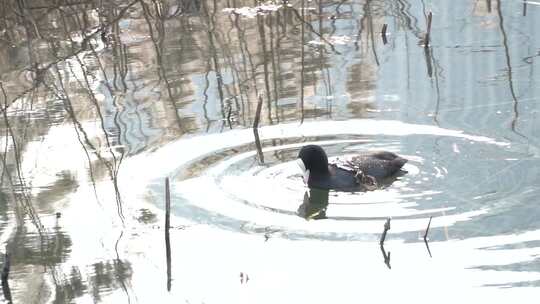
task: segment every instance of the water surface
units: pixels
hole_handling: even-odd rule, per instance
[[[67,3],[5,1],[0,7],[0,98],[2,106],[0,225],[1,239],[12,261],[9,282],[13,303],[264,303],[402,301],[453,303],[466,300],[534,302],[540,280],[540,213],[536,205],[540,195],[540,133],[539,110],[540,6],[534,1],[257,1],[122,1]],[[372,150],[389,150],[408,158],[407,173],[377,191],[317,193],[306,188],[294,159],[304,144],[321,144],[332,159]],[[164,232],[165,177],[171,180],[172,214],[171,222],[172,280],[167,291]],[[378,245],[386,218],[393,219],[383,248]],[[429,12],[433,14],[429,45],[424,46]],[[423,239],[429,220],[428,246]],[[262,103],[260,118],[256,118],[258,102]],[[385,23],[387,44],[380,33]],[[258,122],[257,140],[252,127]]]

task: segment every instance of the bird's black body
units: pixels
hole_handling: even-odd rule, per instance
[[[321,147],[316,145],[307,145],[301,149],[298,156],[302,161],[306,170],[308,170],[309,177],[306,182],[310,188],[342,190],[372,190],[376,188],[380,182],[403,171],[401,169],[407,160],[391,152],[386,151],[368,152],[362,153],[344,161],[338,161],[329,165],[327,155]]]

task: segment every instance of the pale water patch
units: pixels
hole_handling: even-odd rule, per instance
[[[149,153],[145,153],[126,159],[122,166],[122,175],[136,197],[149,190],[156,194],[160,193],[164,176],[178,177],[173,181],[173,214],[187,220],[213,225],[229,230],[257,233],[271,227],[285,238],[360,239],[375,239],[387,217],[393,218],[393,233],[408,233],[425,230],[429,217],[433,217],[432,227],[447,229],[459,223],[472,222],[504,206],[509,193],[502,192],[484,199],[473,199],[483,192],[478,182],[489,184],[494,181],[490,166],[476,171],[474,177],[464,173],[462,167],[472,161],[485,162],[490,159],[476,159],[477,151],[488,153],[493,161],[499,162],[515,154],[510,144],[487,137],[468,134],[461,131],[394,121],[368,120],[348,120],[283,124],[259,128],[259,133],[263,144],[262,153],[266,162],[261,163],[253,142],[252,129],[240,129],[227,132],[178,140]],[[325,221],[307,221],[301,217],[308,190],[303,183],[301,174],[295,161],[299,148],[306,144],[318,144],[327,149],[331,159],[369,150],[391,150],[409,159],[404,169],[408,172],[378,191],[354,193],[330,192],[327,205],[324,209]],[[420,140],[426,143],[433,141],[452,152],[455,142],[462,146],[461,160],[434,155],[429,144],[409,144]],[[502,167],[496,172],[503,173],[509,167]],[[406,239],[414,240],[412,233]],[[192,172],[186,177],[186,171]]]

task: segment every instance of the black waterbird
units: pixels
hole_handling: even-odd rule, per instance
[[[364,190],[374,190],[378,188],[380,183],[405,171],[400,170],[408,160],[401,157],[392,152],[385,151],[367,152],[358,154],[347,160],[329,164],[327,156],[323,148],[317,145],[306,145],[300,151],[298,157],[298,163],[304,172],[304,180],[310,188],[341,190],[347,191]]]

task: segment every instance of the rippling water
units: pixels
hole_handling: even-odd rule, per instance
[[[143,162],[150,167],[159,166],[163,159],[175,159],[176,168],[170,172],[178,180],[175,184],[175,196],[179,204],[175,211],[180,216],[231,229],[255,232],[270,226],[286,238],[308,237],[330,239],[361,239],[364,234],[380,233],[380,219],[394,218],[394,232],[405,232],[425,229],[430,216],[438,217],[434,227],[449,226],[488,214],[492,215],[505,208],[505,200],[515,195],[515,186],[502,188],[498,186],[502,174],[510,167],[519,166],[518,158],[523,158],[522,154],[512,150],[508,143],[447,129],[380,120],[349,120],[337,122],[311,122],[300,125],[296,123],[265,127],[260,130],[263,139],[262,162],[253,143],[251,130],[247,129],[177,141],[157,152],[150,154]],[[307,222],[300,219],[298,209],[304,202],[305,187],[295,161],[299,148],[306,144],[318,144],[327,148],[332,158],[369,150],[387,150],[399,153],[411,161],[403,168],[408,172],[383,190],[358,193],[331,192],[325,217],[333,224]],[[434,154],[432,148],[435,144],[449,152],[442,158]],[[188,153],[176,154],[184,146],[194,147]],[[410,145],[420,140],[424,143],[421,147]],[[472,165],[476,168],[474,174],[467,171]],[[490,155],[489,159],[482,158],[482,154]],[[468,234],[477,235],[473,230]]]
[[[538,209],[540,170],[539,104],[540,8],[535,1],[268,1],[91,1],[75,4],[7,0],[0,8],[0,69],[1,132],[0,237],[11,262],[9,282],[13,303],[349,303],[361,301],[439,303],[478,301],[535,303],[540,283],[540,213]],[[387,181],[377,191],[355,192],[316,191],[305,186],[295,159],[301,147],[307,144],[323,145],[331,160],[373,150],[389,150],[407,158],[406,173]],[[168,282],[164,238],[164,183],[167,176],[171,183],[171,219],[172,281]],[[429,45],[424,47],[429,11],[434,13]],[[383,246],[378,245],[387,218],[392,223]],[[380,35],[386,24],[386,44]]]

